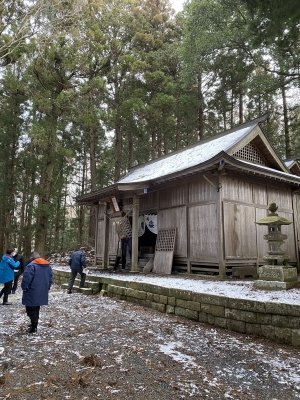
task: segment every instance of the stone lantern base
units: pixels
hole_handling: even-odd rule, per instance
[[[254,286],[259,289],[280,290],[280,289],[284,290],[299,286],[300,282],[297,277],[297,268],[289,265],[285,266],[281,265],[264,265],[260,267],[259,266],[258,271],[259,279],[254,282]]]

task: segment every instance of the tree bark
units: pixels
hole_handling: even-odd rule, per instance
[[[281,92],[282,98],[283,112],[284,130],[285,144],[285,148],[286,158],[290,158],[292,155],[291,141],[289,129],[288,112],[287,102],[286,95],[285,80],[283,76],[281,78]]]

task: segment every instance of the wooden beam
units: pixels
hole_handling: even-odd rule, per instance
[[[104,240],[103,252],[102,263],[102,269],[107,269],[108,267],[109,260],[108,258],[108,254],[109,234],[109,219],[107,214],[108,210],[109,203],[107,202],[105,202],[104,207],[104,236],[103,234]]]
[[[224,279],[225,279],[226,275],[226,265],[224,257],[224,226],[223,228],[224,223],[223,212],[223,203],[222,182],[222,177],[220,174],[219,179],[219,185],[217,186],[221,189],[216,193],[218,193],[217,202],[217,210],[218,232],[218,238],[219,244],[218,248],[219,268],[219,276]]]
[[[139,215],[139,197],[136,195],[134,195],[133,200],[132,221],[132,247],[131,268],[131,273],[135,273],[139,272],[138,261],[138,233],[139,225],[138,227]]]

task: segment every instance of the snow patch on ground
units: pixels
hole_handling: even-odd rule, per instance
[[[254,300],[295,305],[300,305],[300,287],[287,290],[268,291],[254,288],[254,282],[245,280],[241,281],[227,280],[229,281],[211,281],[197,277],[190,278],[173,276],[159,276],[136,274],[114,274],[106,272],[96,272],[91,275],[119,279],[123,281],[142,282],[169,288],[181,289],[191,291],[197,293],[216,295],[238,299]],[[69,270],[69,267],[55,266],[54,269],[65,270]]]

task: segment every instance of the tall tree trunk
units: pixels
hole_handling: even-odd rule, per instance
[[[48,135],[46,149],[42,165],[41,179],[39,187],[39,191],[37,211],[36,225],[35,248],[41,255],[45,255],[46,248],[47,232],[50,215],[50,201],[52,190],[55,161],[56,136],[57,124],[57,116],[46,116],[47,121],[46,125],[48,128]]]
[[[292,155],[291,141],[289,129],[288,112],[287,102],[286,97],[286,93],[285,80],[283,76],[281,78],[281,93],[282,97],[283,113],[284,127],[285,147],[286,158],[290,158]]]
[[[84,238],[84,230],[85,210],[83,206],[79,206],[78,219],[78,236],[77,238],[78,244],[83,244]],[[82,195],[85,191],[86,183],[85,185],[86,179],[86,165],[87,167],[86,152],[84,148],[83,161],[82,171],[81,188],[81,193]]]
[[[22,249],[23,245],[23,240],[25,221],[25,209],[28,196],[25,189],[24,190],[22,194],[22,200],[21,207],[20,220],[19,231],[18,244],[17,242],[18,249]],[[28,191],[28,188],[27,189]]]
[[[198,98],[199,102],[198,109],[198,139],[200,140],[204,138],[204,98],[202,88],[202,75],[200,74],[199,73],[197,78],[198,92]]]
[[[131,130],[130,128],[129,131],[127,135],[128,139],[128,159],[127,168],[130,169],[133,165],[133,137],[132,133],[134,128],[133,126]]]
[[[97,131],[94,127],[94,129],[90,129],[90,133],[89,137],[90,143],[90,188],[93,192],[96,188],[96,151]],[[96,218],[95,207],[90,208],[89,229],[89,240],[88,240],[90,245],[94,245],[95,237]]]
[[[240,89],[239,94],[239,124],[242,124],[244,119],[244,115],[243,102],[243,96],[242,89]]]
[[[115,165],[114,178],[115,182],[120,179],[121,167],[121,152],[122,146],[121,125],[121,119],[119,114],[119,110],[117,109],[116,114],[117,112],[115,123]]]
[[[26,205],[25,221],[24,232],[23,247],[23,251],[25,259],[29,259],[32,250],[32,246],[33,228],[32,223],[34,206],[35,188],[35,178],[36,174],[33,170],[31,176],[31,181],[29,186],[28,193],[29,193]]]

